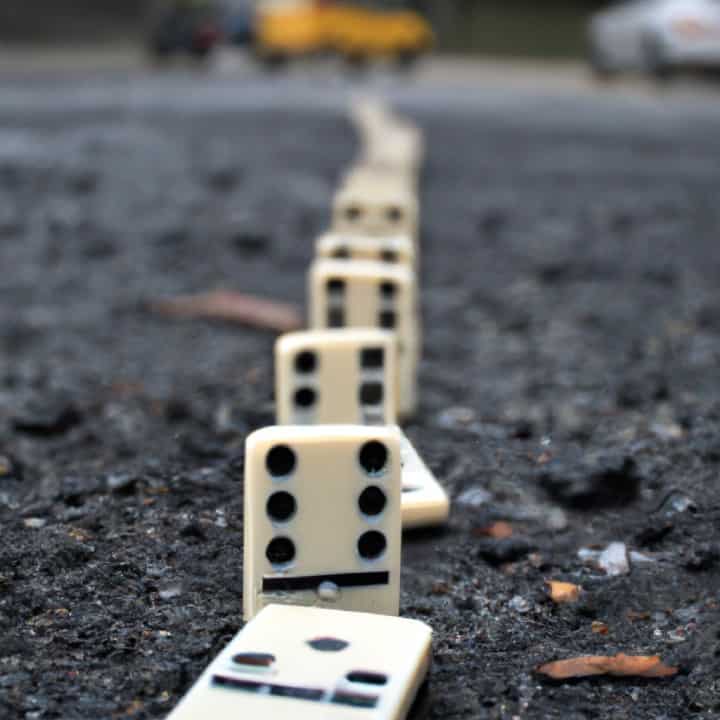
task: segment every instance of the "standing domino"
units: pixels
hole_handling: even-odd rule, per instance
[[[415,273],[408,267],[360,260],[351,262],[320,259],[312,263],[309,273],[310,326],[315,329],[350,327],[378,328],[395,331],[398,340],[399,392],[399,406],[401,417],[414,413],[417,403],[417,367],[421,341],[417,306]]]
[[[401,530],[401,453],[399,433],[394,427],[339,425],[315,426],[275,426],[253,432],[246,440],[244,518],[244,617],[250,619],[267,604],[315,605],[329,608],[397,615],[399,610]]]
[[[361,139],[362,150],[358,165],[362,167],[410,177],[417,177],[424,157],[424,147],[423,134],[417,126],[398,116],[386,106],[376,100],[365,100],[355,104],[351,110],[351,118]]]
[[[373,133],[363,144],[363,149],[358,162],[360,166],[372,172],[401,179],[413,186],[417,186],[424,155],[424,146],[422,134],[418,128],[404,124],[398,124],[391,127],[385,128],[382,133]]]
[[[376,329],[351,329],[310,331],[285,334],[278,339],[275,346],[275,393],[278,425],[369,424],[391,425],[396,422],[398,392],[397,388],[398,376],[396,356],[396,339],[393,333]]]
[[[417,243],[419,216],[418,203],[414,192],[405,182],[393,181],[370,182],[365,180],[345,184],[336,194],[333,203],[333,213],[332,228],[334,232],[353,234],[365,234],[373,236],[394,236],[402,234],[409,236]]]
[[[430,666],[432,630],[421,621],[370,614],[290,606],[271,605],[262,610],[229,644],[211,664],[171,714],[167,720],[262,720],[348,720],[355,717],[369,720],[404,720],[424,686]]]

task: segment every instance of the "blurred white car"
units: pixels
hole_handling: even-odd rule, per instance
[[[720,69],[720,0],[626,0],[593,15],[590,21],[588,38],[591,64],[597,73],[607,75],[626,70],[637,70],[649,72],[657,76],[667,75],[678,69]]]

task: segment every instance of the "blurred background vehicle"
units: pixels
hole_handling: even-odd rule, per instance
[[[705,69],[720,70],[720,0],[631,0],[595,14],[590,20],[588,41],[590,61],[596,73],[605,77],[627,70],[644,71],[658,77],[665,77],[680,69]]]
[[[256,20],[255,51],[261,59],[273,62],[325,52],[336,53],[351,62],[357,63],[388,56],[406,64],[433,46],[433,33],[431,27],[417,11],[406,9],[394,9],[380,6],[367,0],[356,0],[347,3],[328,0],[266,0],[259,3]]]
[[[151,54],[158,59],[163,59],[176,54],[187,54],[199,59],[205,58],[222,39],[222,31],[220,20],[220,7],[215,0],[159,0],[151,7],[148,47]]]

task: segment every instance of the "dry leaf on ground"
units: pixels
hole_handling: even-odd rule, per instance
[[[620,653],[615,656],[584,656],[547,663],[538,667],[536,671],[553,679],[559,680],[599,675],[624,676],[632,676],[649,678],[668,677],[673,676],[678,673],[678,668],[664,665],[659,656],[636,656]]]
[[[581,587],[572,583],[550,580],[545,582],[549,588],[550,598],[557,603],[564,603],[577,601],[580,595]]]
[[[151,301],[149,307],[151,311],[170,317],[215,319],[263,329],[286,332],[302,328],[302,317],[300,311],[292,305],[232,291],[218,290],[205,293]]]

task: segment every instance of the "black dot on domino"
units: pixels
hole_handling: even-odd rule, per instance
[[[388,459],[388,451],[385,445],[378,441],[373,440],[364,444],[360,450],[359,455],[359,461],[361,466],[368,475],[376,475],[380,473],[385,469]]]
[[[402,209],[396,206],[391,206],[386,209],[386,216],[387,220],[393,223],[397,223],[401,221],[403,216]]]
[[[266,467],[271,476],[278,477],[283,477],[291,474],[296,465],[296,457],[294,452],[288,446],[282,445],[277,445],[270,449],[266,457]]]
[[[357,544],[358,552],[363,559],[370,560],[374,560],[380,557],[385,551],[387,544],[386,538],[381,532],[373,530],[363,533],[358,540]]]
[[[349,642],[343,640],[338,638],[328,637],[322,637],[309,640],[307,643],[312,649],[323,652],[338,652],[343,650],[349,646]]]
[[[293,495],[285,491],[281,491],[272,494],[267,502],[266,509],[268,515],[271,519],[280,522],[288,521],[295,513],[297,508],[297,504]]]
[[[361,384],[360,391],[360,400],[362,405],[380,405],[383,400],[383,387],[382,383],[376,382],[367,382]]]
[[[295,392],[294,401],[296,406],[304,408],[309,408],[315,404],[317,398],[317,394],[315,390],[311,388],[300,388]]]
[[[382,368],[384,363],[384,349],[380,347],[378,348],[364,348],[361,352],[361,366],[365,369],[371,369]]]
[[[385,281],[380,284],[380,292],[383,297],[387,298],[391,298],[395,296],[397,289],[395,283],[389,281]]]
[[[380,312],[379,321],[380,327],[384,329],[391,329],[395,328],[396,324],[396,316],[395,311],[390,310]]]
[[[332,278],[327,281],[326,286],[328,293],[336,295],[343,294],[345,290],[345,281],[341,279],[337,278]]]
[[[270,563],[274,565],[283,565],[292,561],[295,557],[296,552],[294,543],[288,537],[275,537],[268,545],[266,549],[266,556]]]
[[[369,486],[363,490],[359,498],[358,503],[360,509],[362,513],[368,516],[375,516],[380,514],[384,509],[387,503],[387,498],[382,489],[376,486]]]
[[[351,205],[345,209],[345,215],[348,220],[352,221],[356,221],[363,215],[362,210],[359,206]]]
[[[296,371],[301,374],[309,374],[314,372],[317,367],[317,354],[311,351],[301,351],[295,358],[295,363],[294,363]]]

